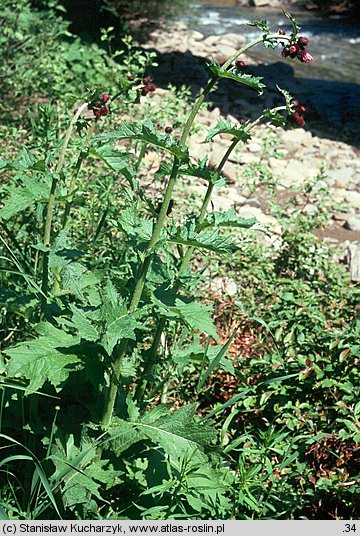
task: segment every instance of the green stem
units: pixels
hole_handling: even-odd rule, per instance
[[[143,399],[148,383],[148,376],[151,375],[163,331],[166,325],[166,318],[160,318],[155,334],[152,345],[149,351],[148,358],[145,362],[142,381],[137,390],[136,397],[139,401]],[[192,246],[188,247],[180,265],[178,273],[178,278],[174,288],[176,293],[181,285],[179,278],[182,276],[187,269],[191,259],[191,257],[195,248]],[[198,220],[198,226],[204,222],[206,216],[207,210],[214,188],[214,183],[209,183],[203,201]],[[218,178],[231,153],[239,142],[239,139],[235,139],[228,148],[217,168],[217,178]],[[265,116],[261,115],[249,125],[245,130],[249,133]],[[275,111],[286,110],[286,106],[280,106],[272,109]]]
[[[146,256],[139,272],[129,309],[129,314],[133,313],[139,305],[145,283],[148,270],[150,266],[153,255],[153,250],[160,237],[161,231],[164,225],[172,194],[177,178],[180,165],[180,162],[176,156],[173,162],[173,168],[167,186],[160,212],[154,227],[151,239],[147,247]],[[110,381],[109,393],[101,423],[104,428],[108,427],[112,417],[116,400],[117,388],[120,377],[122,362],[126,354],[128,346],[128,340],[124,339],[120,343],[114,363]],[[201,106],[218,81],[218,77],[213,77],[209,81],[202,93],[198,98],[185,124],[179,143],[180,147],[184,147],[188,137],[195,118]],[[248,49],[264,40],[263,37],[246,45],[235,54],[224,64],[223,68],[227,69],[236,58]],[[277,34],[274,36],[269,36],[269,38],[273,37],[284,38]],[[187,267],[188,260],[184,261]],[[209,195],[207,202],[211,199]],[[206,208],[203,213],[206,214]]]
[[[45,316],[47,303],[48,285],[48,271],[49,251],[51,235],[53,213],[55,205],[57,184],[59,180],[59,175],[62,169],[67,148],[69,143],[73,128],[83,111],[87,107],[87,103],[84,103],[77,111],[71,121],[66,133],[60,152],[58,161],[53,175],[46,216],[43,240],[44,247],[47,248],[43,255],[42,285],[41,308],[41,312],[42,316]]]
[[[282,35],[276,34],[272,34],[264,37],[258,38],[248,43],[241,48],[228,59],[221,67],[226,70],[238,57],[249,49],[258,44],[264,42],[275,39],[279,41],[285,41],[283,40],[291,41],[291,36]]]
[[[162,318],[159,321],[148,357],[144,366],[143,379],[137,391],[137,399],[141,401],[145,393],[148,382],[147,376],[150,375],[153,367],[163,331],[166,324],[166,319]],[[195,247],[189,246],[183,258],[179,269],[177,281],[174,288],[175,292],[177,292],[181,285],[179,278],[186,271]],[[202,205],[198,221],[198,225],[202,223],[205,219],[208,205],[210,201],[214,186],[212,183],[209,183]],[[236,139],[232,143],[224,155],[217,169],[217,177],[219,176],[228,158],[240,140]]]
[[[143,262],[138,275],[128,313],[131,314],[136,310],[140,302],[145,283],[148,270],[150,266],[153,255],[153,250],[159,239],[164,226],[170,202],[172,198],[172,193],[177,180],[180,163],[179,159],[175,156],[171,173],[169,179],[160,211],[155,224],[151,238],[147,247],[145,260]],[[117,389],[121,372],[122,363],[127,351],[128,345],[128,340],[124,338],[119,345],[113,367],[111,376],[108,396],[101,424],[105,428],[109,425],[114,409],[116,399]],[[192,125],[197,114],[201,106],[215,85],[217,80],[216,78],[212,78],[209,82],[204,90],[197,100],[188,118],[183,130],[180,140],[180,146],[184,147]]]
[[[88,155],[89,149],[89,142],[90,138],[94,131],[95,126],[95,122],[89,129],[86,135],[85,144],[86,150],[81,150],[76,163],[75,173],[71,178],[70,183],[68,189],[68,195],[66,200],[62,223],[63,230],[66,226],[70,213],[72,201],[72,196],[75,190],[74,184],[80,172],[83,163]],[[55,296],[59,295],[60,289],[60,276],[62,269],[61,267],[56,267],[54,274],[54,283],[52,291]],[[70,201],[69,196],[71,199]]]

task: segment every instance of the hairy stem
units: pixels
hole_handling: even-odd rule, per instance
[[[56,191],[59,179],[59,175],[62,169],[64,161],[66,150],[68,146],[74,126],[85,108],[87,107],[87,103],[84,103],[77,111],[70,123],[61,148],[58,161],[53,175],[50,193],[47,208],[43,240],[43,244],[46,249],[43,255],[42,285],[41,308],[41,315],[45,316],[46,312],[48,288],[48,273],[49,251],[52,226],[52,221],[56,197]]]
[[[147,275],[153,256],[153,251],[159,239],[166,220],[167,213],[172,197],[172,193],[177,180],[180,164],[179,159],[175,156],[172,169],[168,182],[159,214],[156,221],[151,238],[147,247],[145,260],[143,262],[138,275],[128,312],[131,314],[136,310],[140,302]],[[117,354],[115,358],[111,375],[108,396],[101,424],[105,428],[109,425],[114,409],[116,399],[117,389],[121,373],[122,363],[127,351],[128,345],[128,339],[123,339],[119,345],[117,350]],[[201,106],[215,85],[217,80],[216,78],[212,78],[207,85],[202,93],[197,100],[185,124],[180,140],[180,146],[184,147],[192,125],[197,114]]]
[[[143,399],[148,383],[148,378],[151,374],[153,366],[154,366],[162,334],[166,325],[166,318],[160,318],[155,334],[152,345],[149,351],[148,358],[144,364],[143,378],[136,391],[136,397],[139,401]],[[184,274],[188,267],[195,248],[193,246],[189,246],[186,251],[179,268],[177,281],[174,287],[175,292],[177,292],[181,285],[179,278]],[[198,219],[198,226],[204,222],[206,216],[207,210],[214,188],[214,183],[209,183],[203,201]],[[235,138],[227,150],[217,168],[217,177],[218,179],[223,168],[232,152],[236,147],[240,140]],[[261,115],[244,129],[249,133],[265,116]],[[286,106],[278,106],[280,107],[273,108],[272,111],[286,110]]]
[[[177,178],[180,165],[180,161],[175,156],[171,174],[167,186],[160,212],[154,227],[151,239],[147,247],[145,260],[143,262],[136,283],[129,309],[129,314],[133,313],[139,305],[144,287],[148,270],[151,264],[154,248],[160,237],[161,231],[164,225],[172,194]],[[110,380],[110,384],[108,396],[101,424],[105,428],[109,425],[114,409],[117,391],[117,386],[120,378],[122,363],[127,351],[128,345],[128,340],[124,338],[119,345],[114,362]],[[218,81],[218,77],[212,77],[197,100],[186,122],[181,136],[179,146],[184,147],[190,132],[192,125],[201,106]],[[237,57],[250,48],[264,41],[264,36],[247,44],[234,54],[223,66],[226,70]],[[184,266],[183,271],[186,269],[192,254],[190,253],[183,262]],[[285,37],[277,34],[269,36],[267,39],[276,38],[280,39]],[[205,197],[206,205],[210,202],[211,192]],[[206,211],[206,207],[203,211],[203,217],[205,217]],[[154,336],[159,340],[161,338]]]

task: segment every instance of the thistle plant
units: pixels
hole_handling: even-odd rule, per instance
[[[259,43],[271,48],[283,47],[283,56],[310,62],[306,38],[299,36],[299,28],[292,16],[285,13],[292,25],[292,33],[272,32],[265,20],[254,23],[261,32],[259,38],[245,45],[222,65],[212,61],[207,65],[208,83],[194,103],[179,137],[175,137],[171,125],[164,125],[161,131],[148,119],[143,123],[121,120],[114,131],[100,132],[119,96],[133,111],[139,100],[156,91],[155,84],[147,74],[120,79],[118,94],[110,95],[107,88],[96,88],[77,109],[62,139],[57,138],[40,159],[25,150],[17,162],[0,162],[3,168],[31,176],[22,188],[14,188],[0,213],[0,219],[5,230],[9,219],[36,204],[37,222],[45,212],[42,241],[34,246],[36,253],[34,265],[22,273],[34,295],[39,298],[40,306],[35,305],[32,314],[41,320],[35,327],[35,336],[5,349],[7,378],[25,381],[25,392],[32,400],[40,389],[48,395],[60,398],[63,408],[55,397],[56,418],[47,432],[47,462],[55,468],[48,478],[52,492],[62,490],[64,508],[77,509],[70,476],[77,472],[89,478],[76,484],[82,505],[90,502],[89,495],[99,496],[100,482],[110,487],[118,484],[120,472],[112,466],[112,458],[122,459],[130,447],[146,442],[159,445],[175,490],[168,506],[155,515],[173,516],[183,510],[187,500],[193,509],[201,508],[216,517],[218,505],[224,516],[229,506],[219,461],[211,452],[217,436],[207,420],[196,420],[196,403],[186,404],[172,413],[166,404],[156,405],[153,400],[156,393],[164,403],[172,372],[182,360],[202,352],[196,394],[200,392],[210,375],[220,364],[231,369],[231,362],[225,359],[230,344],[209,346],[217,337],[209,306],[194,298],[198,278],[192,267],[195,250],[229,256],[240,247],[237,231],[256,232],[264,229],[256,220],[239,217],[234,210],[219,212],[210,210],[212,193],[225,184],[223,168],[237,145],[248,143],[255,127],[261,122],[269,121],[278,126],[297,124],[303,127],[305,108],[279,87],[285,104],[264,111],[259,117],[238,126],[222,119],[206,135],[207,142],[224,133],[232,136],[231,143],[216,167],[209,166],[207,158],[195,162],[189,158],[189,136],[201,106],[223,78],[242,84],[261,95],[265,87],[260,78],[244,73],[241,55]],[[111,270],[101,263],[101,248],[96,245],[106,225],[110,206],[103,209],[93,236],[84,241],[83,252],[71,244],[71,209],[77,194],[81,170],[90,159],[101,161],[110,175],[120,179],[125,198],[120,211],[112,212],[111,223],[116,230],[114,242],[120,234],[123,244],[107,244],[122,251]],[[198,214],[190,214],[184,223],[177,223],[175,215],[170,218],[175,188],[183,177],[195,177],[204,181],[206,188]],[[149,147],[153,147],[164,155],[159,171],[165,185],[163,197],[157,210],[143,192],[136,174]],[[63,438],[60,426],[66,412],[66,396],[76,397],[77,382],[90,391],[91,409],[77,424],[82,430],[74,445],[74,431]],[[38,404],[30,404],[30,417],[41,419],[45,409],[40,399]],[[41,456],[42,445],[29,440],[34,456]],[[159,347],[164,338],[171,339],[171,348],[165,353]],[[138,207],[144,198],[150,213],[144,217]],[[8,233],[15,250],[21,250],[18,240]],[[200,490],[195,484],[197,478],[208,480]],[[155,367],[161,367],[161,377],[157,380],[154,374]],[[205,334],[205,346],[200,344],[199,334]],[[137,152],[130,152],[131,143],[137,146]],[[42,435],[35,426],[31,435]],[[128,143],[125,152],[118,142]]]

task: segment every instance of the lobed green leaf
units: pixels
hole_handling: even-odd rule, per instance
[[[162,149],[170,153],[178,158],[182,161],[188,161],[188,149],[180,146],[176,140],[170,136],[165,134],[160,134],[156,129],[151,120],[147,119],[144,123],[132,123],[125,121],[120,121],[120,128],[113,132],[98,135],[94,140],[120,140],[124,139],[139,140]]]
[[[80,365],[80,358],[68,349],[75,346],[80,343],[80,337],[68,334],[49,323],[43,323],[38,326],[39,337],[33,340],[20,343],[15,346],[5,350],[4,353],[9,357],[6,367],[7,373],[9,377],[23,377],[29,380],[29,389],[36,390],[40,389],[47,380],[57,389],[67,379],[72,369]]]
[[[220,118],[214,128],[210,129],[206,137],[205,142],[212,141],[215,136],[219,134],[224,133],[229,134],[233,136],[233,140],[239,140],[244,142],[248,141],[251,137],[250,133],[246,129],[246,125],[241,125],[243,126],[238,127],[232,124],[230,120],[224,120]]]
[[[244,74],[233,71],[227,70],[221,67],[218,63],[213,61],[207,67],[208,71],[213,77],[230,79],[235,81],[246,85],[256,90],[259,94],[263,94],[263,89],[265,85],[261,83],[262,77],[256,77],[248,74]]]

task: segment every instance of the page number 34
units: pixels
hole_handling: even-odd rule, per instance
[[[356,532],[356,525],[354,524],[345,524],[345,529],[341,532],[345,533]]]

